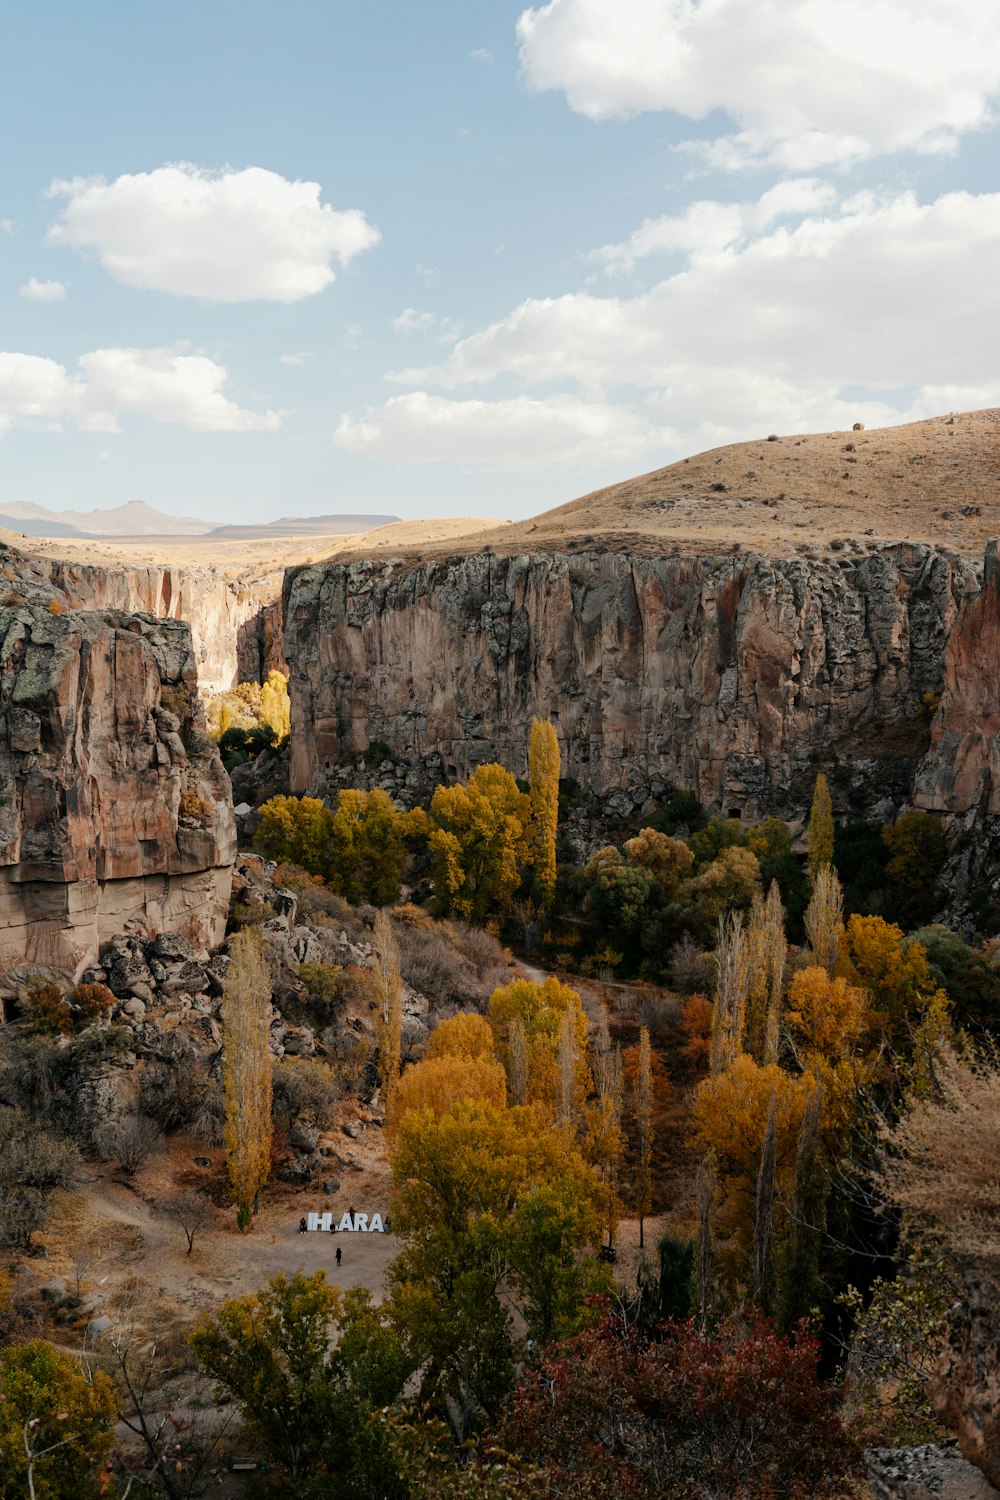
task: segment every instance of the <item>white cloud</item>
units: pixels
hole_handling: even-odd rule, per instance
[[[291,366],[299,366],[304,365],[310,362],[314,356],[310,353],[306,352],[294,352],[283,354],[278,357],[278,362],[284,365]]]
[[[14,233],[15,223],[12,219],[2,219],[0,222],[0,231],[9,235]]]
[[[657,253],[685,252],[693,257],[702,251],[715,252],[736,244],[781,219],[803,217],[811,211],[827,208],[837,203],[838,195],[833,186],[814,178],[784,180],[769,189],[754,203],[728,203],[709,200],[692,202],[680,215],[666,215],[647,220],[622,243],[608,245],[592,252],[588,258],[602,263],[611,272],[630,272],[638,260]]]
[[[118,415],[133,413],[203,431],[274,431],[281,423],[280,414],[270,411],[259,413],[243,409],[222,394],[228,372],[208,357],[169,349],[106,348],[80,356],[78,372],[71,377],[64,366],[46,357],[0,352],[0,434],[17,424],[68,418],[87,431],[118,432]]]
[[[818,0],[620,0],[551,0],[548,4],[524,11],[517,24],[523,75],[531,89],[564,91],[571,108],[595,120],[630,118],[644,111],[671,110],[698,122],[720,109],[741,128],[707,148],[712,165],[734,169],[753,159],[771,159],[796,172],[906,148],[931,153],[952,149],[960,134],[988,125],[1000,88],[1000,10],[981,0]]]
[[[479,63],[493,63],[493,55],[488,49],[480,48],[476,48],[471,51],[470,55],[473,60]]]
[[[525,386],[576,384],[591,399],[603,399],[607,389],[637,387],[654,394],[654,412],[673,423],[706,424],[732,436],[780,428],[828,428],[846,419],[871,420],[840,393],[863,391],[885,419],[954,408],[961,390],[968,404],[989,404],[998,394],[994,331],[1000,318],[1000,286],[994,273],[1000,249],[1000,194],[973,195],[959,191],[922,205],[910,193],[883,200],[869,194],[856,195],[829,211],[754,232],[745,209],[727,221],[727,205],[714,205],[725,232],[691,234],[685,264],[646,293],[632,297],[598,296],[589,291],[524,302],[504,319],[460,341],[443,363],[394,375],[398,383],[454,389],[511,376]]]
[[[20,287],[19,294],[22,298],[40,302],[51,302],[65,299],[67,293],[67,288],[65,284],[57,280],[47,281],[41,281],[32,276],[28,282]]]
[[[210,172],[184,162],[107,181],[100,176],[53,182],[48,193],[67,200],[58,222],[49,230],[49,241],[95,252],[111,276],[129,286],[224,303],[263,300],[291,303],[318,293],[334,281],[333,260],[345,266],[353,257],[379,243],[381,236],[359,210],[336,211],[321,201],[319,184],[289,180],[263,168]]]
[[[443,342],[449,342],[457,338],[460,332],[460,325],[452,319],[427,311],[421,311],[407,306],[392,322],[392,328],[407,337],[412,334],[433,335]]]
[[[392,398],[380,408],[360,418],[344,414],[335,433],[335,443],[352,454],[402,462],[455,462],[508,470],[529,469],[546,465],[587,466],[597,463],[630,462],[644,454],[659,453],[675,441],[675,435],[647,418],[623,407],[562,396],[540,399],[523,396],[497,401],[470,400],[458,401],[420,391]]]

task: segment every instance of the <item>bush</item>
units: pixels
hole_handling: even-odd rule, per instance
[[[50,1135],[25,1113],[16,1108],[0,1107],[0,1247],[22,1249],[29,1244],[32,1234],[44,1221],[49,1195],[54,1188],[69,1186],[79,1165],[79,1156],[73,1146]]]
[[[70,994],[69,1001],[74,1013],[74,1019],[89,1022],[98,1019],[112,1009],[115,1004],[115,996],[107,986],[101,983],[79,984]]]
[[[104,1125],[97,1133],[98,1148],[105,1159],[116,1160],[126,1176],[132,1177],[147,1158],[161,1144],[162,1134],[156,1122],[147,1116],[134,1114]]]
[[[210,803],[191,788],[185,788],[180,794],[178,813],[179,818],[192,822],[203,829],[211,826],[213,813]]]
[[[667,1324],[660,1342],[649,1343],[611,1321],[549,1350],[539,1369],[526,1375],[497,1438],[504,1449],[528,1456],[551,1475],[550,1495],[633,1493],[667,1495],[676,1500],[708,1495],[754,1500],[793,1500],[844,1496],[859,1459],[836,1412],[837,1392],[817,1379],[818,1343],[812,1337],[779,1338],[765,1319],[723,1321],[711,1334],[701,1334],[688,1322]]]

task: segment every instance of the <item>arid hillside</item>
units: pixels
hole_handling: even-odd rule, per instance
[[[912,540],[950,547],[969,557],[981,558],[985,540],[1000,531],[1000,410],[946,415],[893,428],[762,438],[709,451],[583,497],[482,541],[526,550],[609,533],[626,533],[629,547],[646,551],[639,538],[648,538],[658,549],[710,551],[733,546],[786,556],[804,543],[827,544],[839,539],[877,535],[880,542]]]
[[[804,435],[775,435],[711,450],[581,497],[530,519],[461,538],[421,536],[402,550],[428,558],[477,551],[489,546],[502,553],[526,553],[611,543],[636,555],[691,554],[702,556],[739,549],[780,557],[854,538],[878,545],[906,540],[938,545],[980,562],[986,540],[1000,532],[1000,409],[948,414],[896,427]],[[363,543],[347,538],[337,554],[342,559],[369,556],[373,532]]]

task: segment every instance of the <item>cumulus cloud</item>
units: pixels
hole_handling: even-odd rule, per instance
[[[334,281],[333,260],[343,265],[380,242],[380,235],[359,209],[338,211],[321,201],[319,184],[290,180],[263,168],[212,172],[182,162],[148,172],[121,176],[111,182],[95,177],[53,182],[48,193],[67,200],[57,223],[49,230],[49,241],[96,253],[102,265],[115,279],[129,286],[224,303],[261,300],[291,303],[316,294]]]
[[[458,342],[443,362],[392,376],[399,383],[453,389],[511,376],[525,386],[574,384],[595,401],[612,388],[638,387],[650,393],[656,414],[675,423],[702,423],[707,411],[722,432],[739,435],[765,428],[827,428],[846,418],[890,420],[955,407],[962,391],[968,404],[990,404],[997,392],[994,328],[1000,316],[1000,289],[993,271],[1000,251],[1000,195],[956,192],[924,205],[909,193],[883,199],[860,193],[829,210],[753,232],[745,210],[727,220],[724,205],[716,205],[722,230],[693,234],[682,268],[639,296],[600,296],[590,291],[522,302],[505,318]],[[842,392],[868,392],[868,416]]]
[[[795,172],[904,149],[933,153],[951,149],[960,134],[988,125],[1000,87],[1000,12],[979,0],[954,0],[946,7],[937,0],[837,0],[837,4],[803,0],[625,0],[554,0],[523,12],[517,24],[522,73],[531,89],[563,91],[571,108],[595,120],[626,119],[645,111],[673,111],[698,122],[720,109],[740,128],[707,146],[712,165],[735,169],[753,160],[770,159]]]
[[[334,441],[351,454],[407,462],[456,462],[498,469],[529,469],[550,465],[578,465],[635,460],[645,453],[660,452],[675,439],[674,434],[647,417],[617,405],[584,401],[567,395],[540,399],[522,396],[504,400],[454,400],[420,391],[393,398],[364,417],[342,416]]]
[[[590,253],[589,259],[600,262],[611,272],[630,272],[639,260],[654,254],[682,252],[695,256],[702,252],[720,251],[785,218],[800,218],[813,211],[837,204],[838,194],[832,185],[813,178],[786,180],[775,185],[754,202],[732,203],[704,200],[693,202],[679,215],[666,215],[647,220],[622,243],[607,245]]]
[[[22,298],[40,302],[51,302],[65,299],[67,292],[67,286],[58,280],[42,281],[32,276],[28,282],[20,287],[19,294]]]
[[[9,219],[0,219],[0,232],[2,232],[9,235],[13,233],[15,226],[14,220]]]
[[[203,431],[274,431],[281,423],[280,413],[246,411],[222,393],[228,377],[225,368],[205,356],[167,349],[105,348],[81,356],[72,376],[58,361],[38,356],[0,352],[0,434],[17,425],[68,419],[87,431],[118,432],[120,414],[133,413]]]

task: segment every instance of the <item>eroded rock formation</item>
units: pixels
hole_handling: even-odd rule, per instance
[[[25,555],[0,546],[0,563],[6,563],[8,576],[50,587],[74,609],[116,610],[188,621],[190,625],[200,687],[207,692],[229,689],[242,680],[263,680],[270,668],[282,668],[279,574],[256,582],[234,581],[218,568],[202,565],[183,567],[153,566],[99,566]]]
[[[878,752],[880,727],[920,718],[926,696],[942,690],[945,647],[964,599],[979,589],[974,569],[955,555],[915,544],[833,556],[771,560],[750,554],[698,559],[636,557],[614,552],[504,557],[484,554],[429,564],[331,563],[289,571],[285,586],[285,651],[292,673],[293,728],[292,785],[298,792],[335,781],[338,766],[381,742],[414,789],[425,779],[466,775],[476,763],[497,759],[522,776],[531,716],[551,717],[558,726],[564,773],[593,791],[631,799],[637,807],[670,785],[694,791],[706,805],[751,816],[802,809],[819,763],[864,758]]]
[[[79,973],[97,954],[101,942],[124,929],[181,932],[202,948],[222,940],[236,838],[228,779],[205,730],[190,630],[184,622],[111,611],[75,611],[34,580],[26,564],[15,582],[0,583],[0,967],[29,961]]]

